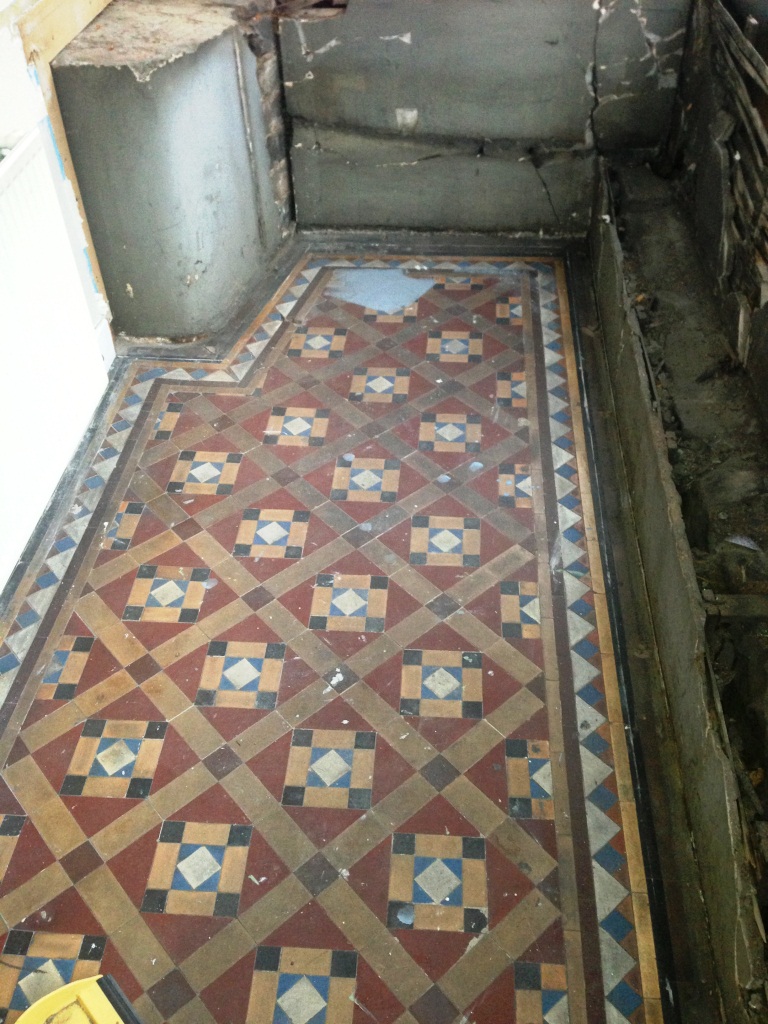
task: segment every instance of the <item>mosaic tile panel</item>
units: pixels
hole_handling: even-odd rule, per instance
[[[98,976],[106,942],[102,936],[47,933],[16,929],[9,932],[4,941],[0,974],[0,1018],[7,1024],[13,1024],[37,1000],[72,982]]]
[[[355,458],[350,461],[342,457],[337,461],[332,484],[331,499],[335,501],[360,501],[380,503],[390,503],[397,500],[400,472],[400,461],[396,459],[379,459]]]
[[[384,576],[321,574],[317,576],[309,620],[309,628],[313,630],[352,632],[383,632],[385,625],[389,580]]]
[[[223,495],[231,494],[235,483],[242,458],[242,454],[199,450],[200,451],[181,451],[166,489],[170,494]]]
[[[83,725],[80,737],[61,788],[61,794],[69,796],[91,796],[111,798],[146,798],[149,794],[168,723],[158,721],[150,722],[89,719]]]
[[[211,570],[207,568],[183,568],[148,564],[139,566],[122,618],[124,622],[192,623],[197,620],[206,591],[205,584],[209,579]]]
[[[231,641],[210,641],[199,687],[195,699],[196,705],[204,707],[252,708],[271,710],[276,707],[286,648],[284,643],[259,643]]]
[[[405,650],[403,654],[400,706],[401,714],[423,717],[483,719],[482,689],[482,655],[477,652],[443,651],[439,650]]]
[[[281,802],[287,806],[365,809],[370,807],[375,754],[376,734],[368,731],[354,732],[339,730],[322,730],[298,729],[293,732],[291,749]]]
[[[355,1007],[354,1001],[358,954],[344,950],[326,950],[291,947],[276,947],[260,946],[257,950],[246,1020],[246,1024],[352,1024]]]
[[[378,367],[361,367],[355,369],[350,386],[349,399],[354,402],[393,404],[405,403],[408,399],[410,379],[410,370],[406,368]]]
[[[249,509],[244,511],[242,520],[233,549],[233,554],[238,557],[298,559],[302,557],[311,513],[305,510],[279,509]]]
[[[52,657],[37,693],[37,700],[68,700],[74,697],[94,643],[94,638],[86,636],[63,637]]]

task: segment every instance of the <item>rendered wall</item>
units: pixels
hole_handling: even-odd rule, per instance
[[[156,11],[150,5],[116,0],[55,60],[54,78],[74,163],[117,329],[131,335],[179,338],[211,334],[222,328],[245,302],[281,238],[280,214],[273,193],[255,61],[229,7],[188,3],[164,5]]]
[[[490,0],[351,0],[345,14],[315,22],[282,21],[281,40],[287,108],[293,131],[292,159],[298,224],[303,225],[544,231],[561,234],[583,234],[587,229],[596,151],[656,147],[667,137],[690,0],[569,0],[509,0],[503,4]]]

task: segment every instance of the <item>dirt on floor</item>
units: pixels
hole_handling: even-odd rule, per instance
[[[710,614],[707,628],[708,654],[719,689],[750,834],[748,840],[764,922],[768,922],[768,417],[768,397],[754,394],[747,372],[740,366],[721,318],[721,303],[714,292],[711,276],[699,258],[685,208],[685,199],[674,182],[664,181],[646,166],[618,168],[612,182],[629,286],[643,336],[649,381],[665,431],[671,463],[702,594]]]

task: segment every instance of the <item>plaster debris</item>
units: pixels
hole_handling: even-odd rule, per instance
[[[400,41],[408,45],[412,45],[412,35],[410,31],[401,35],[388,35],[378,37],[383,41]]]

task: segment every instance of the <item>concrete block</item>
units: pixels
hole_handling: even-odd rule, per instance
[[[375,137],[299,124],[295,125],[292,159],[298,225],[302,227],[349,227],[544,232],[550,234],[583,234],[588,222],[593,185],[593,161],[567,151],[542,160],[538,173],[528,153],[512,147],[486,146],[478,156],[478,146],[467,142],[441,145],[414,140]]]

